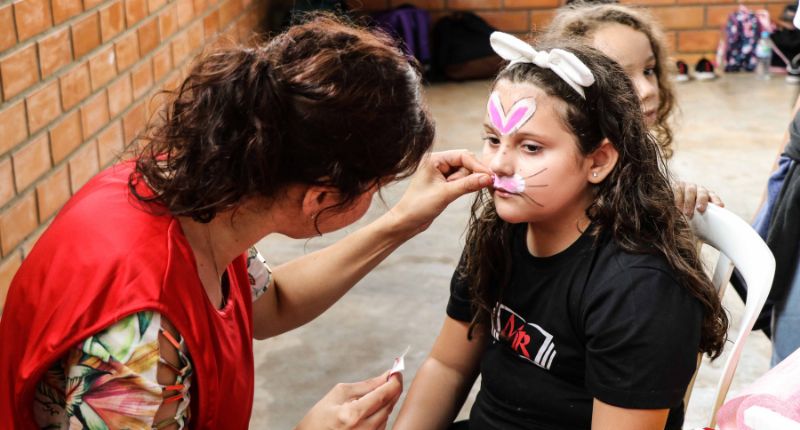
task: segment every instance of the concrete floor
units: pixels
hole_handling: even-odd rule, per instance
[[[376,375],[389,368],[393,358],[410,345],[406,361],[405,381],[407,387],[430,348],[444,318],[450,278],[460,252],[471,199],[467,197],[455,202],[422,234],[402,246],[329,311],[307,326],[255,345],[256,381],[255,399],[251,429],[291,429],[304,415],[336,382],[356,381]],[[749,221],[755,211],[778,145],[789,120],[789,111],[798,89],[780,80],[758,81],[751,75],[733,75],[711,82],[690,82],[677,87],[681,110],[677,119],[676,154],[671,163],[675,177],[705,185],[722,196],[728,208]],[[476,151],[481,147],[480,128],[490,81],[435,85],[427,89],[427,98],[437,122],[438,136],[435,149],[466,148]],[[258,247],[271,264],[275,265],[327,245],[379,215],[401,195],[406,185],[401,183],[387,188],[383,193],[385,205],[376,200],[364,220],[342,232],[306,241],[297,241],[282,237],[268,237]],[[704,426],[724,358],[711,363],[704,362],[689,407],[686,428]],[[770,346],[765,336],[758,331],[749,338],[734,381],[732,392],[752,381],[768,369]],[[743,306],[735,293],[726,295],[725,304],[733,316],[732,338]]]

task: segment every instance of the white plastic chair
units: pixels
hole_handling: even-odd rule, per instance
[[[717,386],[714,404],[708,427],[715,428],[717,412],[725,400],[746,339],[752,330],[753,326],[765,303],[771,287],[775,270],[775,259],[766,244],[750,225],[742,219],[728,210],[710,204],[704,214],[695,213],[691,221],[691,228],[700,240],[720,251],[720,256],[713,273],[712,282],[722,298],[735,265],[747,284],[747,298],[739,332],[735,338],[733,348],[724,365],[722,376]],[[693,379],[687,391],[685,401],[687,405],[694,381]]]

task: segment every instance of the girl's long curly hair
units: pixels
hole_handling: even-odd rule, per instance
[[[648,39],[655,58],[655,68],[660,98],[653,130],[664,157],[670,159],[673,153],[672,145],[673,133],[670,123],[670,116],[676,106],[675,90],[667,66],[667,50],[665,46],[663,31],[653,17],[644,9],[637,9],[617,4],[597,4],[582,2],[574,2],[558,10],[546,32],[542,35],[543,39],[556,40],[568,38],[576,38],[586,43],[592,38],[595,31],[608,24],[621,24],[644,34]]]
[[[362,29],[329,15],[310,15],[305,23],[294,26],[269,41],[251,46],[226,46],[212,50],[197,61],[163,113],[161,120],[152,124],[143,139],[147,143],[137,156],[135,170],[129,181],[129,189],[141,201],[161,203],[173,216],[187,216],[199,222],[208,222],[220,211],[237,208],[246,198],[271,198],[290,184],[333,186],[341,195],[339,207],[346,207],[368,189],[389,179],[399,179],[411,174],[432,145],[434,134],[433,120],[421,100],[420,74],[415,62],[404,54],[387,35]],[[137,191],[137,183],[143,180],[154,191],[145,193]]]
[[[647,130],[633,85],[618,64],[587,45],[562,43],[541,47],[541,49],[561,48],[573,53],[581,59],[594,74],[596,83],[585,89],[585,100],[551,70],[525,63],[516,64],[500,72],[494,83],[503,80],[534,85],[549,95],[563,100],[566,106],[563,121],[576,137],[579,152],[584,155],[592,153],[607,138],[619,152],[618,161],[604,181],[593,186],[593,201],[585,211],[592,225],[591,235],[607,234],[626,252],[664,256],[679,282],[701,303],[704,310],[700,349],[715,359],[721,353],[727,332],[728,320],[716,291],[705,273],[687,220],[675,205],[666,165],[655,139]],[[456,275],[469,280],[473,302],[474,317],[470,327],[470,334],[477,325],[489,327],[492,310],[509,281],[511,269],[511,239],[512,225],[499,218],[490,194],[485,190],[477,195],[472,208],[461,272]]]

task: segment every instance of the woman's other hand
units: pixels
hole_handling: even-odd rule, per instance
[[[693,183],[680,181],[673,183],[673,188],[676,206],[690,219],[693,215],[696,208],[700,213],[704,213],[709,202],[724,208],[724,204],[718,195],[704,187]]]
[[[398,204],[389,211],[396,216],[401,228],[409,232],[413,235],[425,230],[438,215],[453,201],[462,195],[476,191],[491,185],[491,171],[479,162],[473,154],[464,149],[432,153],[423,158],[408,188]]]
[[[390,377],[388,371],[378,377],[355,383],[342,383],[338,384],[312,408],[294,430],[343,429],[357,429],[362,430],[384,429],[390,414],[401,394],[403,389],[402,378],[401,374],[395,374]]]

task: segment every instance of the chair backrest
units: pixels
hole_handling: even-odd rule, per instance
[[[714,403],[708,427],[714,428],[716,423],[716,414],[726,397],[737,365],[743,349],[745,339],[750,333],[771,289],[775,268],[775,259],[766,244],[751,226],[738,216],[727,210],[710,204],[704,214],[696,213],[691,220],[691,228],[700,240],[720,251],[720,256],[713,273],[712,281],[721,298],[735,265],[747,284],[747,298],[739,331],[735,338],[733,349],[727,357],[721,378],[717,386]]]

